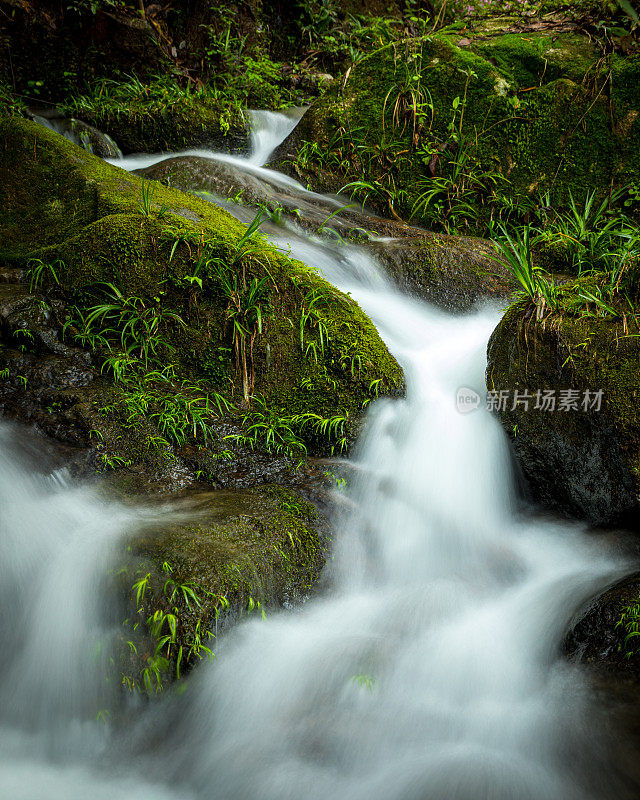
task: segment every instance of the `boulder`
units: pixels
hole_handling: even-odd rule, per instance
[[[640,179],[640,103],[637,56],[611,53],[606,69],[598,45],[572,22],[553,20],[521,20],[505,17],[498,20],[466,21],[463,35],[455,25],[427,37],[392,39],[356,62],[315,101],[297,128],[273,156],[271,164],[323,190],[337,191],[340,187],[362,177],[370,185],[370,202],[405,217],[414,212],[416,221],[441,226],[446,211],[447,225],[459,228],[460,220],[487,222],[490,200],[503,214],[509,207],[501,198],[535,196],[551,189],[554,204],[565,201],[569,191],[580,197],[588,186],[602,193]],[[437,197],[425,208],[419,201],[435,189]]]
[[[183,675],[207,654],[196,647],[199,640],[215,652],[215,637],[231,624],[251,614],[260,616],[297,605],[310,595],[324,563],[328,540],[328,526],[323,514],[297,491],[279,486],[265,486],[241,491],[222,491],[192,494],[178,507],[176,522],[148,526],[129,542],[130,559],[118,573],[119,583],[129,599],[131,613],[123,630],[122,668],[124,683],[131,688],[146,688],[153,691]],[[146,622],[159,613],[176,615],[174,639],[157,650],[159,635],[154,636],[152,626]],[[151,663],[160,667],[152,676],[151,687],[144,685],[144,671]],[[144,583],[144,592],[137,594],[141,579]],[[164,635],[171,632],[166,624],[160,633]],[[156,652],[166,661],[155,661]]]
[[[199,198],[149,182],[101,161],[52,131],[24,119],[12,118],[0,121],[0,197],[5,212],[0,223],[0,259],[17,270],[28,268],[42,282],[25,318],[22,351],[9,324],[22,301],[17,287],[9,283],[4,343],[10,385],[18,390],[28,362],[37,373],[44,357],[69,358],[61,346],[89,350],[95,377],[69,405],[92,408],[86,415],[71,414],[57,436],[96,448],[107,467],[125,470],[167,456],[168,472],[178,469],[176,488],[183,484],[181,463],[190,464],[190,472],[217,485],[240,485],[271,479],[285,469],[281,457],[264,456],[271,468],[260,468],[261,458],[233,437],[241,431],[243,415],[224,408],[227,401],[237,409],[246,404],[243,388],[246,376],[235,356],[233,333],[228,323],[230,302],[217,273],[203,263],[203,252],[242,292],[258,284],[263,287],[263,324],[255,324],[247,357],[254,381],[252,391],[266,427],[286,436],[286,420],[305,413],[343,421],[353,434],[373,380],[382,392],[398,392],[403,374],[368,318],[355,302],[326,283],[313,268],[292,260],[257,235],[239,256],[247,228],[222,209]],[[136,379],[146,381],[140,394],[108,376],[104,358],[120,347],[118,337],[109,343],[83,335],[82,316],[115,294],[140,319],[155,319],[148,365]],[[181,425],[195,398],[205,412],[208,440],[200,439],[195,422],[192,434],[170,435],[171,418]],[[34,398],[38,420],[13,403],[11,415],[41,424],[46,414],[39,395]],[[307,444],[319,453],[329,452],[329,443],[306,427]],[[141,490],[158,480],[155,468],[136,471]],[[157,407],[132,411],[131,402],[156,397]],[[303,349],[301,322],[306,344],[314,342],[313,354]],[[308,323],[310,296],[315,310]],[[38,306],[49,318],[38,319]],[[233,455],[247,451],[245,460]],[[32,387],[39,385],[33,372]],[[317,327],[322,322],[322,342]],[[158,423],[165,431],[158,437]],[[101,435],[103,450],[96,446]]]
[[[523,300],[509,309],[492,335],[488,348],[487,388],[494,393],[507,392],[506,401],[497,409],[500,421],[511,440],[517,460],[534,499],[545,506],[565,515],[585,519],[595,525],[626,524],[637,528],[640,508],[640,348],[637,321],[589,315],[577,316],[562,312],[537,319],[535,306]],[[536,392],[547,390],[554,394],[555,410],[535,410]],[[525,409],[525,401],[515,402],[515,391],[530,398]],[[585,392],[591,393],[585,407]]]

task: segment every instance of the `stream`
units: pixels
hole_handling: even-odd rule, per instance
[[[522,512],[506,437],[484,406],[464,415],[456,407],[457,390],[466,386],[484,395],[487,341],[501,313],[489,306],[455,317],[398,292],[366,249],[309,235],[289,224],[264,226],[271,240],[312,266],[360,303],[405,371],[407,390],[402,400],[379,399],[370,407],[366,427],[350,459],[346,496],[333,521],[335,547],[323,593],[298,609],[244,622],[216,642],[216,661],[201,664],[185,682],[185,691],[146,705],[127,698],[109,680],[109,644],[116,636],[120,609],[109,606],[105,576],[125,535],[172,509],[127,508],[69,480],[64,470],[50,470],[9,424],[0,425],[0,593],[3,611],[0,632],[0,797],[15,800],[166,800],[572,800],[621,796],[609,763],[609,744],[599,732],[599,711],[584,673],[559,655],[559,645],[577,609],[629,568],[583,527]],[[239,158],[199,150],[188,153],[223,162],[269,187],[282,186],[304,199],[314,196],[294,180],[261,167],[298,119],[261,111],[254,134],[252,156]],[[167,158],[168,154],[111,160],[126,169],[137,169]],[[255,212],[227,204],[241,219]],[[118,711],[96,722],[96,709]]]

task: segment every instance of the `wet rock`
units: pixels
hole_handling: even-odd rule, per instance
[[[632,674],[640,679],[640,637],[627,638],[630,631],[625,624],[627,619],[632,624],[635,610],[640,621],[640,574],[636,574],[615,585],[594,599],[581,611],[564,641],[563,648],[565,653],[571,660],[591,665],[600,670]]]
[[[25,285],[0,283],[0,324],[7,377],[2,409],[5,416],[30,423],[60,440],[90,449],[96,471],[117,471],[132,493],[169,492],[203,480],[213,486],[234,486],[299,479],[291,459],[258,454],[237,438],[242,421],[236,409],[245,401],[226,318],[228,299],[218,290],[214,274],[205,274],[202,287],[184,278],[197,273],[198,243],[205,240],[222,262],[232,262],[245,229],[221,208],[176,190],[155,185],[150,213],[141,213],[143,180],[99,160],[53,132],[26,120],[5,120],[0,157],[1,188],[6,212],[1,220],[0,257],[13,264],[31,264],[33,257],[56,267],[55,282],[47,269],[40,276],[46,293],[31,294]],[[348,437],[353,436],[373,379],[382,391],[397,392],[403,375],[370,321],[353,301],[333,289],[319,276],[257,238],[250,269],[263,271],[270,288],[269,316],[252,345],[255,391],[278,419],[312,411],[322,417],[341,416],[349,421]],[[176,383],[148,385],[138,391],[156,403],[151,411],[131,410],[127,403],[136,402],[136,388],[115,383],[100,368],[108,351],[94,341],[92,356],[71,347],[70,342],[83,343],[74,306],[95,307],[95,292],[112,285],[147,308],[162,307],[165,318],[160,342]],[[298,324],[303,303],[311,290],[327,293],[331,298],[322,313],[330,341],[316,360],[302,358]],[[207,435],[173,435],[166,426],[161,399],[182,422],[172,398],[186,399],[185,392],[195,392],[199,403],[230,402],[230,408],[211,405],[206,420]],[[308,432],[309,452],[321,454],[331,445]],[[117,349],[123,344],[118,334],[111,344]]]
[[[246,192],[249,200],[262,202],[267,194],[260,180],[244,173],[233,165],[223,160],[198,156],[172,156],[148,167],[135,170],[135,173],[146,178],[160,181],[167,186],[194,193],[208,193],[227,198]]]
[[[389,274],[402,289],[448,310],[463,312],[482,300],[506,298],[516,289],[516,282],[505,266],[494,259],[495,251],[491,244],[478,238],[437,235],[397,220],[386,219],[341,197],[320,195],[270,172],[246,170],[224,160],[190,156],[179,156],[167,159],[136,172],[144,176],[222,203],[232,197],[251,206],[259,205],[269,210],[277,224],[264,228],[278,237],[277,219],[281,217],[306,231],[339,236],[368,248],[386,268]],[[227,201],[226,208],[248,222],[255,212]]]
[[[192,493],[175,506],[177,521],[149,527],[131,540],[130,551],[133,560],[120,573],[121,586],[130,597],[133,619],[147,620],[159,611],[176,614],[176,640],[169,650],[163,650],[169,661],[159,678],[166,684],[176,677],[179,650],[182,646],[181,675],[198,661],[192,646],[198,635],[215,651],[215,639],[208,640],[208,631],[215,636],[237,620],[251,614],[258,615],[301,602],[312,591],[324,564],[328,541],[328,525],[323,513],[296,491],[278,485],[245,490]],[[150,630],[143,624],[127,634],[138,643],[135,654],[125,646],[123,672],[137,685],[148,654],[155,651],[155,641],[148,636]],[[147,583],[139,612],[136,607],[134,583],[146,576]],[[198,601],[186,602],[180,591],[170,600],[173,585],[190,587]]]
[[[490,339],[488,350],[487,385],[489,390],[508,393],[509,400],[499,412],[500,421],[511,440],[515,454],[534,500],[562,514],[587,520],[596,525],[623,524],[637,528],[640,508],[640,410],[638,380],[640,372],[640,346],[637,331],[625,327],[622,321],[592,316],[576,317],[566,313],[550,314],[538,322],[533,306],[523,301],[509,309]],[[534,410],[537,390],[553,390],[558,404],[556,410]],[[527,409],[524,402],[513,404],[515,390],[532,398]],[[562,393],[573,398],[571,407],[562,411],[560,401]],[[587,409],[583,405],[586,391],[591,393]],[[596,394],[602,392],[599,408]]]
[[[440,235],[421,231],[418,235],[372,244],[372,248],[389,272],[404,290],[452,312],[465,311],[482,301],[507,299],[515,290],[516,284],[513,276],[505,266],[495,260],[495,250],[489,242],[475,238]]]
[[[58,328],[51,308],[44,298],[25,293],[26,289],[21,286],[7,284],[0,292],[0,325],[5,336],[14,343],[28,346],[39,352],[68,356],[87,363],[90,359],[89,354],[66,345],[60,340]]]

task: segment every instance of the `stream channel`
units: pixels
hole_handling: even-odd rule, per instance
[[[183,692],[133,707],[116,686],[110,699],[113,716],[99,725],[95,720],[109,670],[109,642],[116,639],[118,609],[110,610],[102,579],[126,534],[173,509],[124,507],[87,487],[74,485],[63,471],[36,470],[12,426],[0,426],[0,599],[0,797],[12,800],[560,800],[627,796],[613,768],[601,713],[583,671],[560,657],[560,644],[576,609],[631,567],[583,527],[522,511],[506,437],[483,404],[470,414],[456,408],[456,392],[463,386],[483,394],[487,341],[501,314],[496,306],[453,317],[397,290],[368,251],[332,236],[311,236],[293,223],[263,227],[272,242],[313,267],[363,306],[406,374],[406,397],[372,403],[362,435],[351,455],[347,496],[333,518],[334,550],[321,593],[299,608],[244,622],[216,641],[216,659],[193,670]],[[300,208],[321,202],[329,215],[343,202],[309,192],[294,180],[261,166],[294,126],[296,118],[258,112],[251,156],[241,158],[197,150],[187,154],[215,161],[266,192],[294,196]],[[170,157],[166,154],[111,160],[127,170],[145,168]],[[247,222],[256,211],[226,201],[228,209]]]

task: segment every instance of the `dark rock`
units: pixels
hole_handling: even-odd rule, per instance
[[[567,656],[575,661],[591,665],[599,669],[607,671],[633,673],[640,679],[640,638],[635,637],[625,642],[628,632],[621,620],[623,613],[633,606],[637,606],[640,613],[640,574],[636,573],[610,588],[590,602],[581,612],[564,641],[563,648]]]
[[[567,314],[549,315],[539,322],[532,306],[524,301],[511,307],[491,337],[488,348],[487,385],[490,391],[508,391],[509,401],[499,414],[499,419],[512,442],[516,458],[527,481],[533,499],[562,514],[587,520],[596,525],[622,524],[637,527],[640,508],[640,413],[638,377],[640,373],[640,341],[637,333],[625,328],[622,322],[611,318],[577,317]],[[533,409],[536,391],[555,390],[558,401],[561,392],[571,390],[578,399],[577,409],[546,411]],[[591,401],[602,390],[601,408],[582,409],[585,391],[591,392]],[[521,403],[513,407],[513,394],[515,390],[533,397],[527,411]]]
[[[417,235],[381,243],[373,243],[372,248],[389,273],[404,290],[452,312],[465,311],[480,302],[493,299],[504,300],[516,290],[516,282],[513,276],[503,264],[495,260],[495,250],[489,242],[477,238],[439,235],[420,230]]]

